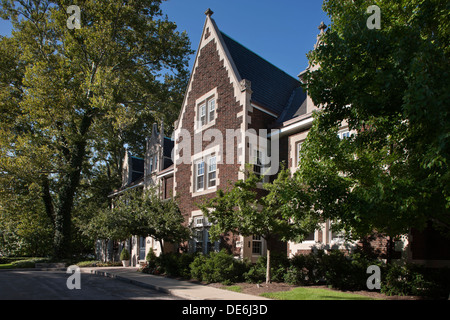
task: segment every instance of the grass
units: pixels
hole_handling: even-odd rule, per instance
[[[365,296],[354,294],[347,293],[325,289],[317,288],[308,288],[301,287],[288,291],[275,292],[269,293],[264,293],[260,295],[271,299],[282,300],[375,300],[375,299]]]
[[[226,286],[222,288],[230,291],[238,292],[242,292],[242,287],[241,287],[237,285],[233,285],[229,286]]]

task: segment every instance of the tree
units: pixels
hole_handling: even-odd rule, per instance
[[[364,236],[375,230],[394,236],[405,233],[411,228],[421,229],[430,220],[448,230],[450,223],[450,175],[449,166],[450,144],[450,121],[448,104],[450,92],[449,51],[450,21],[446,18],[449,8],[448,1],[362,1],[348,1],[326,0],[323,7],[331,19],[331,27],[321,37],[321,44],[309,54],[310,65],[320,67],[309,70],[305,77],[305,87],[315,104],[322,108],[316,117],[314,125],[302,150],[302,163],[297,174],[301,176],[314,200],[316,209],[322,210],[325,217],[340,222],[340,226],[351,230],[354,236]],[[375,4],[381,8],[381,30],[367,28],[367,7]],[[337,129],[344,121],[355,134],[341,141],[337,136]]]
[[[179,209],[176,199],[161,199],[156,187],[145,191],[133,189],[124,192],[113,200],[113,209],[108,208],[103,210],[91,220],[91,224],[86,227],[85,233],[90,235],[93,240],[103,239],[124,241],[133,236],[151,237],[160,242],[162,253],[164,249],[163,242],[174,243],[178,244],[188,240],[190,237],[190,230],[183,225],[184,218]]]
[[[81,29],[70,29],[66,26],[69,15],[66,10],[72,1],[5,1],[0,12],[2,18],[11,20],[14,28],[12,38],[1,37],[0,92],[0,148],[1,156],[0,169],[2,174],[12,177],[18,175],[25,176],[27,183],[36,183],[42,187],[42,198],[47,216],[51,219],[54,232],[54,256],[59,257],[70,255],[73,209],[77,202],[81,182],[92,169],[105,165],[111,173],[111,164],[119,172],[124,142],[141,149],[149,132],[144,123],[165,122],[171,124],[176,117],[181,88],[186,80],[187,55],[191,53],[187,36],[176,31],[176,25],[163,17],[160,8],[161,0],[117,1],[99,2],[90,0],[78,2],[81,12]]]
[[[296,181],[290,178],[290,171],[283,168],[273,182],[263,184],[264,189],[257,188],[263,179],[254,174],[252,169],[246,171],[246,179],[237,181],[229,191],[218,190],[215,198],[206,201],[199,207],[212,223],[209,232],[213,239],[217,239],[224,233],[231,232],[245,236],[261,236],[267,241],[267,256],[266,283],[271,282],[270,269],[270,254],[272,249],[273,241],[300,241],[310,233],[319,228],[320,215],[311,209],[307,195],[303,190],[303,186],[298,185]]]
[[[157,241],[159,241],[162,253],[164,253],[163,241],[165,242],[178,244],[190,239],[191,235],[190,229],[184,225],[185,220],[183,215],[182,215],[177,202],[175,198],[166,199],[162,199],[156,189],[148,189],[144,194],[142,201],[138,206],[139,208],[137,228],[134,234],[145,236],[151,236]]]

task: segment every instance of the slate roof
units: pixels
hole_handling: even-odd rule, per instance
[[[246,79],[251,81],[252,97],[252,101],[284,118],[277,121],[286,121],[289,116],[293,117],[298,113],[302,112],[300,107],[306,98],[306,94],[300,86],[300,81],[291,76],[234,40],[223,32],[220,33],[241,78]]]

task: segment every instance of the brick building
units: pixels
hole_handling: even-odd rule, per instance
[[[214,197],[218,189],[226,189],[236,181],[244,178],[243,171],[246,163],[254,163],[255,170],[276,173],[280,162],[285,161],[293,173],[298,165],[298,152],[312,125],[312,112],[317,108],[301,87],[302,71],[297,79],[292,77],[234,40],[219,29],[212,17],[213,12],[208,9],[203,30],[191,76],[178,119],[174,127],[174,140],[165,136],[164,129],[153,126],[152,135],[148,140],[145,160],[132,157],[127,153],[124,163],[123,187],[110,195],[115,197],[128,188],[144,187],[156,184],[160,186],[160,193],[163,198],[177,196],[185,222],[195,233],[186,250],[207,253],[226,245],[236,256],[254,261],[265,253],[266,244],[264,238],[235,235],[225,235],[221,243],[212,243],[208,236],[209,223],[197,206],[201,201]],[[328,249],[350,249],[356,247],[358,243],[345,243],[339,233],[332,232],[329,221],[313,233],[302,243],[283,243],[278,248],[289,256],[299,253],[309,253],[316,245]],[[131,242],[132,264],[138,264],[150,249],[160,252],[159,244],[149,238],[133,237]],[[404,250],[407,240],[397,243],[391,243],[393,252],[398,249],[397,255],[412,258],[411,249]],[[387,239],[377,237],[367,241],[384,253],[387,249]],[[338,134],[343,137],[349,134],[348,128],[343,126]],[[319,28],[321,34],[327,27],[322,23]],[[170,249],[178,249],[171,245]],[[267,140],[260,138],[267,136]]]

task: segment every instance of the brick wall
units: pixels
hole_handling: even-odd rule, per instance
[[[237,114],[242,111],[243,106],[238,103],[234,95],[234,90],[223,61],[219,56],[216,40],[212,40],[200,50],[198,58],[198,64],[194,71],[191,85],[191,89],[187,94],[187,105],[184,112],[181,117],[182,128],[189,131],[191,136],[191,155],[195,154],[194,147],[194,125],[196,110],[196,103],[198,99],[214,89],[217,89],[216,112],[215,125],[210,128],[221,130],[225,144],[226,133],[226,129],[231,129],[235,130],[241,128],[242,117],[237,118]],[[176,193],[179,198],[180,208],[182,213],[185,217],[185,223],[188,223],[192,211],[199,210],[197,203],[215,196],[215,192],[204,195],[193,197],[192,190],[193,173],[191,164],[182,163],[176,165],[175,177],[176,181],[175,187]],[[219,184],[218,188],[226,189],[229,180],[236,181],[238,177],[238,173],[240,166],[237,160],[237,147],[235,144],[234,153],[234,164],[217,163]],[[202,151],[208,146],[212,146],[216,143],[221,144],[221,141],[203,141],[202,146]],[[223,159],[226,159],[226,150],[222,149],[223,155]]]

